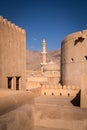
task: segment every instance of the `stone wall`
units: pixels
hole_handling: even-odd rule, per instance
[[[4,19],[4,18],[0,16],[0,87],[7,88],[8,88],[8,82],[12,81],[10,82],[11,86],[9,88],[13,89],[17,89],[16,86],[17,85],[16,81],[20,79],[18,89],[25,89],[25,78],[26,62],[26,34],[25,30],[24,30],[21,28],[12,23],[6,19]]]
[[[86,74],[87,76],[87,30],[83,30],[82,32],[78,32],[68,35],[63,41],[61,47],[61,81],[63,85],[73,85],[82,87],[81,86],[81,79],[82,75]]]
[[[43,83],[46,83],[47,85],[48,79],[46,77],[36,76],[30,76],[30,77],[26,79],[26,89],[30,89],[34,88],[41,87],[42,82]]]
[[[26,76],[27,78],[33,76],[41,76],[41,71],[36,71],[30,70],[26,70]]]
[[[71,96],[75,97],[77,94],[78,94],[80,90],[78,86],[64,86],[66,85],[62,86],[60,84],[58,85],[42,85],[42,95],[49,96],[68,96],[66,97]]]
[[[71,96],[75,97],[79,92],[80,91],[80,87],[78,86],[68,86],[70,85],[66,86],[67,85],[62,86],[61,84],[48,84],[48,82],[37,82],[39,81],[35,82],[36,81],[32,82],[27,82],[27,83],[26,87],[27,85],[26,89],[27,91],[31,90],[29,91],[34,90],[37,94],[37,90],[38,88],[38,93],[39,91],[40,95],[49,96]]]
[[[51,84],[56,85],[57,84],[58,85],[60,78],[59,72],[57,72],[57,75],[54,71],[52,75],[52,72],[48,72],[48,70],[46,74],[45,71],[42,75],[41,72],[42,71],[26,71],[26,78],[27,76],[26,83],[26,89],[37,88],[37,87],[41,87],[41,84]]]
[[[80,104],[81,108],[87,108],[87,75],[84,75],[81,80],[81,100]]]

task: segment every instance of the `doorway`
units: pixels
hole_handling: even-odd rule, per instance
[[[16,90],[19,90],[20,88],[20,77],[16,77]]]
[[[8,89],[11,89],[12,87],[12,77],[8,77]]]

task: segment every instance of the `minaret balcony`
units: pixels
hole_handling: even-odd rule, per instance
[[[47,64],[48,63],[40,63],[42,67],[43,66]]]
[[[47,52],[41,52],[41,54],[47,54]]]

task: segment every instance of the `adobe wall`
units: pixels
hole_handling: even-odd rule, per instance
[[[34,103],[34,98],[38,96],[41,96],[41,88],[34,88],[36,89],[32,89],[28,91],[18,91],[12,90],[0,89],[0,130],[32,130],[34,126],[34,117],[33,113]]]
[[[36,95],[41,94],[39,95],[50,96],[68,96],[66,97],[71,96],[75,97],[79,92],[80,90],[80,88],[81,87],[77,86],[72,85],[74,86],[66,85],[62,86],[61,84],[55,83],[57,84],[51,83],[52,81],[56,82],[53,80],[53,77],[52,79],[48,80],[48,78],[44,77],[40,78],[42,77],[38,78],[40,77],[30,77],[32,78],[28,78],[26,84],[26,89],[27,91],[31,91],[32,90],[37,91],[37,88],[39,93]],[[49,81],[51,80],[51,82]]]
[[[28,77],[26,80],[26,89],[28,89],[40,87],[44,84],[49,85],[58,85],[59,79],[58,77],[52,77],[38,76],[39,77],[35,76],[31,76],[32,77]]]
[[[83,108],[87,108],[87,75],[84,75],[81,79],[81,96],[80,107]]]
[[[40,87],[42,83],[46,83],[47,85],[48,79],[45,77],[35,77],[37,76],[33,77],[27,78],[26,84],[26,88],[33,88]]]
[[[26,70],[26,76],[27,78],[31,76],[37,76],[35,75],[40,76],[41,76],[41,71],[36,71],[30,70]]]
[[[26,71],[26,78],[27,76],[26,83],[26,89],[37,88],[37,87],[41,87],[42,84],[47,84],[58,85],[60,78],[59,72],[50,71],[52,72],[49,71],[45,72],[42,74],[41,75],[41,71]]]
[[[62,41],[61,48],[61,79],[62,85],[71,85],[80,86],[81,89],[81,79],[82,75],[86,74],[87,76],[87,30],[83,30],[82,32],[77,32],[69,35]]]
[[[21,28],[12,23],[6,19],[4,19],[4,18],[0,16],[0,87],[8,88],[7,87],[7,81],[8,83],[7,79],[8,77],[12,77],[12,82],[13,86],[12,84],[12,89],[16,89],[16,82],[15,84],[16,77],[20,77],[20,83],[21,81],[20,89],[25,89],[25,82],[26,74],[25,76],[26,64],[26,34],[25,30],[24,30]]]
[[[3,96],[0,95],[0,130],[32,130],[32,129],[34,125],[34,120],[32,108],[34,104],[33,93],[29,92],[17,91],[8,91],[6,92],[2,91],[2,92],[4,95],[5,96],[1,95]],[[1,93],[1,90],[0,92]]]
[[[42,95],[47,96],[60,96],[71,97],[75,97],[79,92],[79,86],[64,86],[66,85],[62,86],[60,84],[58,85],[45,85],[45,84],[41,86],[42,90]]]

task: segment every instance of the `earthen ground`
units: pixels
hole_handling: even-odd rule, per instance
[[[79,107],[75,106],[73,106],[72,102],[71,104],[72,97],[66,97],[50,96],[43,96],[35,98],[34,113],[34,120],[35,118],[34,122],[35,126],[34,130],[87,130],[87,109],[83,109]]]

